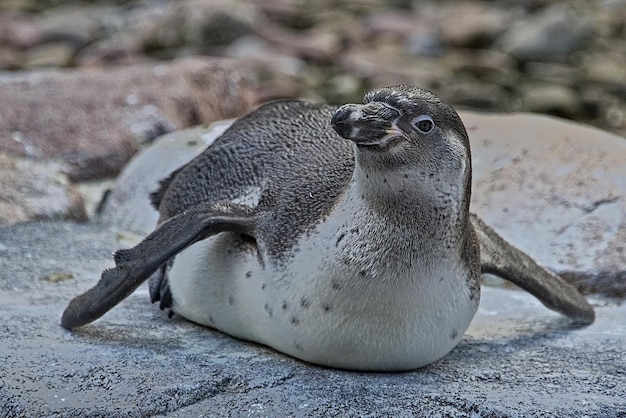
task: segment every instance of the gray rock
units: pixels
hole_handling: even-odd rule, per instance
[[[116,174],[142,143],[170,131],[239,115],[251,107],[252,96],[244,77],[245,71],[232,61],[213,59],[187,59],[164,64],[126,66],[109,69],[22,73],[13,76],[5,75],[0,77],[0,151],[12,155],[43,159],[58,158],[64,161],[70,179],[74,181],[106,177]]]
[[[583,104],[580,95],[570,87],[562,85],[535,82],[533,83],[526,83],[521,87],[522,93],[521,97],[523,108],[531,112],[544,113],[571,118],[575,118],[583,112]]]
[[[67,177],[62,170],[62,164],[55,161],[38,161],[9,156],[0,152],[0,223],[14,223],[42,219],[59,219],[79,221],[87,221],[87,216],[82,197],[76,189],[72,187]]]
[[[189,161],[214,141],[231,124],[230,120],[213,123],[209,128],[195,128],[171,133],[157,139],[154,144],[135,155],[117,178],[102,206],[100,216],[100,222],[143,235],[149,234],[154,228],[158,219],[158,213],[151,205],[149,199],[149,193],[157,189],[159,181],[164,179],[170,173]]]
[[[464,112],[462,116],[468,130],[472,146],[474,174],[473,178],[472,209],[509,241],[528,253],[542,265],[568,278],[586,291],[599,291],[609,294],[626,295],[626,165],[626,141],[622,138],[594,128],[545,116],[528,114],[502,115],[483,115]]]
[[[544,9],[535,16],[522,20],[501,36],[498,42],[500,49],[510,54],[519,61],[542,61],[565,60],[571,54],[582,49],[593,33],[593,27],[591,19],[585,15],[578,15],[565,4],[555,4]]]
[[[34,223],[0,227],[0,313],[4,321],[0,333],[0,352],[4,353],[0,381],[0,411],[2,416],[228,416],[336,416],[573,417],[585,416],[620,417],[626,412],[626,389],[623,369],[626,340],[626,305],[594,298],[598,320],[588,328],[574,329],[561,317],[549,311],[528,294],[514,290],[484,288],[480,308],[468,332],[457,347],[441,361],[420,370],[404,373],[356,373],[317,367],[290,358],[267,348],[245,342],[177,318],[170,319],[150,303],[144,287],[100,320],[71,334],[59,326],[59,317],[69,298],[96,283],[101,269],[111,266],[110,252],[116,245],[113,233],[94,224]],[[38,280],[50,277],[61,277],[67,280]]]

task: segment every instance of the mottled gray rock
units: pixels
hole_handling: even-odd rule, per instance
[[[111,69],[78,70],[62,72],[35,72],[0,76],[0,150],[11,155],[43,159],[58,158],[64,161],[69,178],[75,181],[105,177],[116,174],[142,143],[170,131],[239,115],[250,108],[252,98],[244,77],[246,71],[230,60],[199,59],[181,60],[165,64],[124,66]]]
[[[148,303],[147,290],[143,287],[99,321],[71,333],[59,327],[59,317],[69,298],[96,283],[100,270],[112,266],[111,251],[116,245],[114,233],[94,224],[35,223],[0,227],[0,314],[4,320],[0,332],[0,352],[4,353],[0,381],[0,417],[31,416],[144,417],[158,415],[173,417],[204,416],[443,416],[466,417],[620,417],[626,413],[626,391],[624,370],[626,337],[626,305],[594,298],[597,313],[596,323],[586,328],[573,329],[567,320],[546,309],[530,295],[516,290],[484,288],[480,307],[472,325],[458,346],[441,361],[420,370],[403,373],[355,373],[308,365],[264,347],[236,339],[167,315]]]
[[[87,216],[82,197],[71,185],[69,180],[62,170],[62,164],[56,161],[39,161],[9,156],[0,152],[0,224],[30,221],[40,219],[59,219],[79,221],[87,221]]]
[[[468,130],[472,145],[474,174],[473,179],[472,209],[508,240],[529,254],[541,264],[573,281],[587,291],[600,291],[623,296],[626,292],[626,182],[626,139],[580,124],[545,116],[528,114],[504,115],[479,115],[465,112],[462,116]]]
[[[159,181],[165,179],[168,174],[189,161],[208,146],[230,125],[230,121],[215,122],[208,128],[195,128],[171,133],[158,138],[153,145],[140,152],[131,160],[118,177],[103,203],[100,215],[100,221],[109,225],[114,225],[119,228],[144,235],[149,234],[154,228],[158,219],[158,213],[151,205],[148,197],[150,192],[157,190]]]
[[[510,53],[513,57],[522,62],[531,61],[540,61],[565,60],[571,54],[582,49],[593,33],[593,25],[589,16],[576,14],[568,5],[557,3],[542,10],[536,15],[522,20],[508,31],[498,40],[499,46],[504,52]]]

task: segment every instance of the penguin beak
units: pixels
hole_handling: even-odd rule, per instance
[[[331,121],[334,130],[342,137],[350,140],[354,142],[359,146],[385,148],[391,144],[403,139],[408,139],[407,135],[397,126],[396,121],[400,116],[400,112],[394,108],[382,102],[371,102],[364,105],[347,104],[340,107],[333,115]]]

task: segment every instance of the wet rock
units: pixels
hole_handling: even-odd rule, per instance
[[[106,177],[116,174],[142,144],[166,132],[241,114],[250,108],[252,98],[244,77],[244,71],[235,64],[224,60],[188,59],[160,65],[137,65],[104,70],[26,73],[0,79],[0,99],[3,104],[0,121],[0,151],[13,155],[44,159],[58,158],[63,161],[69,177],[74,181]]]
[[[42,161],[13,157],[0,153],[0,224],[13,223],[46,219],[86,221],[87,217],[83,201],[79,193],[72,187],[68,178],[63,172],[61,163],[54,161]]]
[[[521,21],[504,34],[498,41],[500,49],[522,62],[531,61],[541,61],[566,60],[573,53],[582,49],[593,33],[592,21],[588,16],[576,14],[570,7],[564,4],[555,4],[540,11],[537,15]]]
[[[527,114],[505,115],[479,115],[465,112],[461,114],[470,135],[473,158],[473,180],[472,209],[514,245],[527,252],[541,264],[568,278],[585,291],[597,291],[618,296],[626,295],[626,185],[623,181],[626,177],[626,141],[622,138],[590,127],[545,116]]]

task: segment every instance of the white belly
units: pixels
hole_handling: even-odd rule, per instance
[[[390,371],[415,369],[433,362],[447,354],[459,341],[472,320],[478,305],[478,298],[471,300],[465,277],[454,261],[435,260],[436,264],[423,262],[417,257],[405,266],[377,265],[376,248],[367,248],[368,242],[343,225],[354,225],[354,218],[338,216],[334,221],[325,222],[317,232],[303,239],[295,256],[289,259],[288,268],[276,267],[270,263],[260,264],[255,249],[244,246],[235,234],[221,234],[196,244],[178,255],[169,276],[174,312],[197,323],[213,327],[233,336],[262,343],[297,358],[317,364],[349,369]]]

